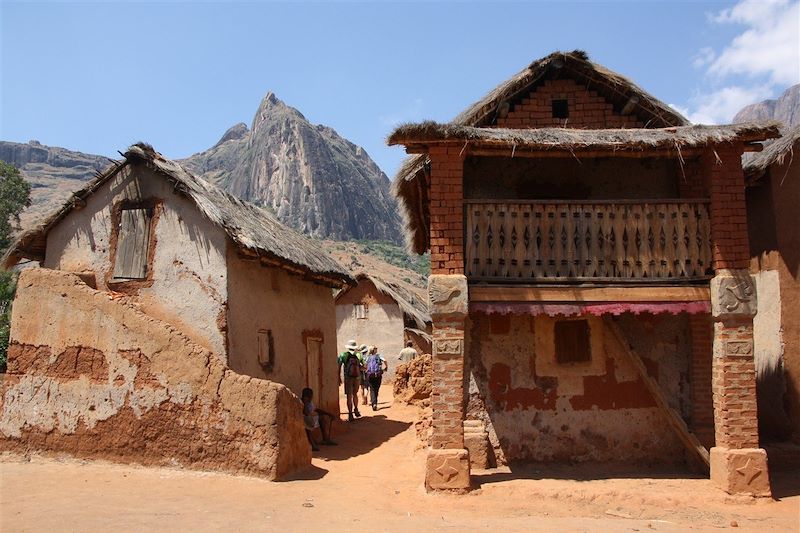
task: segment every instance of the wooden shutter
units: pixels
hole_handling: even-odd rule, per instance
[[[151,218],[150,210],[142,208],[121,210],[120,222],[117,245],[113,278],[118,279],[147,279],[147,261],[148,255]]]
[[[584,363],[591,361],[591,350],[589,330],[589,326],[587,320],[571,320],[567,321],[560,321],[555,323],[555,339],[556,359],[559,364]]]

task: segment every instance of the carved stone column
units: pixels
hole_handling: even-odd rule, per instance
[[[434,275],[429,277],[429,305],[433,322],[433,368],[431,401],[432,413],[432,435],[426,470],[426,489],[431,490],[467,490],[470,486],[470,475],[469,456],[464,446],[463,424],[464,414],[464,383],[465,323],[468,313],[468,291],[467,280],[464,275]]]
[[[716,446],[710,450],[710,472],[712,482],[730,494],[741,493],[759,496],[771,496],[766,452],[759,448],[753,339],[753,317],[756,313],[757,305],[755,285],[747,270],[719,270],[711,282],[711,298],[714,327],[712,377],[715,434]]]

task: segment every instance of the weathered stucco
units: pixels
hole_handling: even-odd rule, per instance
[[[644,383],[611,333],[606,331],[601,318],[588,316],[592,346],[592,362],[562,366],[555,362],[552,335],[554,319],[546,316],[494,315],[470,313],[468,365],[470,371],[467,418],[485,421],[498,461],[532,460],[537,461],[682,461],[684,454],[680,442],[666,423]],[[690,411],[688,377],[690,350],[685,316],[661,315],[621,315],[618,323],[674,407],[686,417]]]
[[[233,373],[208,350],[198,345],[170,325],[145,314],[134,305],[92,289],[72,274],[44,269],[30,269],[21,273],[13,310],[8,369],[0,412],[0,450],[64,452],[77,456],[147,464],[178,465],[189,468],[247,472],[275,479],[310,464],[310,452],[301,420],[299,400],[284,385]]]
[[[786,157],[784,165],[773,164],[763,178],[747,189],[747,211],[751,258],[751,273],[764,272],[759,278],[765,290],[780,292],[780,309],[770,309],[768,318],[758,318],[764,308],[761,303],[765,297],[759,284],[759,314],[754,322],[756,358],[764,360],[758,353],[768,345],[775,366],[775,329],[779,328],[782,346],[782,360],[785,382],[785,396],[776,399],[774,374],[763,371],[767,365],[760,365],[757,376],[759,388],[759,428],[766,438],[786,438],[790,432],[794,440],[800,443],[800,225],[797,221],[797,207],[800,202],[800,166],[794,158]],[[768,408],[762,393],[765,389],[772,393]],[[774,283],[773,273],[778,273],[777,288]],[[787,425],[781,409],[782,406],[789,421]]]
[[[291,275],[280,269],[261,265],[259,261],[240,258],[234,250],[228,252],[228,362],[231,369],[241,374],[268,379],[284,384],[299,396],[305,386],[315,389],[315,403],[320,407],[333,413],[339,413],[336,351],[337,337],[332,289]],[[321,369],[322,392],[314,383],[313,368],[308,368],[307,343],[309,338],[322,340]],[[258,359],[259,331],[272,331],[275,359],[272,369],[262,367]]]
[[[351,339],[355,339],[357,343],[377,346],[380,353],[386,358],[389,368],[387,378],[394,376],[396,367],[400,362],[398,358],[399,352],[404,346],[404,316],[398,304],[391,298],[377,290],[374,284],[366,279],[361,279],[356,287],[349,290],[336,300],[336,323],[340,351],[344,351],[344,344]],[[354,312],[354,304],[365,304],[367,308],[367,317],[362,319],[356,318]]]
[[[133,295],[143,311],[178,328],[195,342],[225,359],[225,340],[218,319],[227,302],[227,284],[225,262],[227,239],[223,231],[204,217],[191,201],[174,193],[166,180],[142,165],[128,165],[91,195],[82,209],[72,211],[48,233],[46,255],[42,267],[84,274],[93,273],[97,289],[109,289]],[[147,281],[139,282],[115,283],[111,280],[112,260],[116,238],[112,215],[122,202],[156,201],[151,256]]]

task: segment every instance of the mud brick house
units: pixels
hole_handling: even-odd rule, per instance
[[[389,370],[387,375],[392,376],[398,361],[398,356],[406,341],[412,341],[419,353],[430,353],[431,343],[431,320],[427,307],[427,296],[423,290],[416,291],[410,286],[405,286],[387,281],[373,274],[360,273],[356,276],[358,284],[354,287],[345,288],[336,297],[336,310],[337,334],[340,344],[354,338],[358,342],[378,346],[380,352],[387,360]]]
[[[264,210],[238,200],[159,155],[147,144],[132,145],[123,158],[73,195],[67,204],[37,227],[21,235],[3,259],[7,268],[26,258],[42,265],[22,272],[14,306],[5,393],[0,416],[0,448],[56,450],[85,456],[251,472],[274,478],[311,463],[296,396],[308,385],[316,391],[317,403],[329,410],[338,410],[334,290],[355,282],[337,263],[306,238],[285,227]]]
[[[536,61],[445,125],[431,122],[399,126],[388,138],[389,145],[404,145],[410,155],[395,180],[395,191],[404,206],[411,246],[419,253],[430,250],[432,274],[429,281],[430,310],[433,320],[433,430],[425,480],[429,489],[466,489],[470,482],[470,455],[465,447],[464,426],[485,425],[497,461],[585,461],[664,462],[690,460],[710,464],[711,479],[728,493],[770,494],[766,456],[758,441],[753,350],[753,321],[757,298],[750,274],[742,153],[761,149],[758,141],[779,136],[775,125],[692,126],[682,116],[622,76],[589,61],[584,52],[555,53]]]
[[[754,155],[744,164],[751,264],[751,268],[759,295],[758,313],[754,320],[755,347],[760,431],[765,438],[776,440],[792,439],[800,444],[800,223],[798,219],[798,207],[800,203],[800,161],[795,161],[795,153],[800,160],[800,126],[772,143],[762,152]]]

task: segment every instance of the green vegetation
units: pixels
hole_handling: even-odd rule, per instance
[[[426,277],[430,275],[430,261],[429,254],[421,255],[411,254],[404,248],[388,241],[364,240],[355,241],[361,252],[377,257],[393,265],[411,270],[421,275]]]
[[[23,209],[30,205],[30,185],[22,178],[18,169],[10,164],[0,160],[0,254],[4,254],[12,240],[14,231],[19,229],[19,216]],[[11,306],[15,293],[17,276],[15,271],[0,272],[0,372],[5,372],[6,367],[10,328]]]

